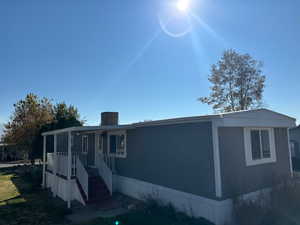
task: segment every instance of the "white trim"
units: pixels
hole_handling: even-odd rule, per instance
[[[264,108],[260,108],[258,109],[241,110],[240,111],[226,112],[220,114],[224,116],[231,115],[235,115],[244,114],[248,112],[248,113],[251,112],[251,113],[264,112],[269,113],[276,114],[281,117],[284,117],[288,119],[297,120],[294,118],[281,113],[279,113],[275,111]]]
[[[68,189],[69,193],[68,200],[68,208],[72,207],[71,206],[72,194],[72,185],[71,181],[72,165],[72,160],[71,143],[71,131],[69,131],[68,134],[68,177],[67,175],[68,179]]]
[[[81,145],[82,149],[81,147],[81,153],[84,154],[88,154],[88,151],[89,147],[88,149],[89,144],[89,140],[88,135],[82,135],[81,140],[82,144],[81,142],[82,146]],[[86,138],[87,138],[87,143],[86,141],[87,146],[86,147],[86,151],[84,151],[84,143],[83,139]]]
[[[222,197],[222,188],[221,175],[220,160],[219,143],[218,130],[218,126],[216,122],[217,121],[212,121],[212,128],[213,146],[214,169],[215,181],[215,191],[216,197]]]
[[[239,127],[255,126],[270,127],[294,127],[297,125],[295,123],[296,119],[267,109],[255,109],[253,110],[249,110],[239,111],[217,114],[198,116],[175,118],[169,119],[157,120],[135,123],[123,125],[105,126],[94,126],[74,127],[56,130],[42,133],[42,135],[51,135],[57,133],[72,131],[105,131],[116,130],[133,129],[139,127],[158,126],[163,125],[167,125],[187,123],[194,123],[206,121],[210,121],[222,119],[224,120],[224,126]]]
[[[58,179],[56,175],[57,173],[58,166],[57,159],[57,134],[55,134],[53,138],[54,138],[54,152],[53,156],[54,164],[53,173],[55,177],[53,178],[56,179],[56,190],[58,190],[58,183],[57,179]],[[54,196],[55,198],[56,196],[57,191],[55,191],[53,192]]]
[[[72,127],[68,128],[60,129],[55,130],[42,133],[42,136],[48,135],[52,135],[61,133],[70,132],[68,131],[75,132],[96,131],[100,131],[115,130],[128,129],[132,128],[132,125],[115,125],[111,126],[88,126]]]
[[[46,182],[45,176],[46,166],[46,136],[43,136],[43,171],[42,182],[42,186],[44,189],[46,185],[45,181]]]
[[[97,138],[99,134],[95,133],[94,134],[94,143],[95,141],[94,146],[94,165],[96,168],[96,161],[97,147],[97,142],[98,138]]]
[[[108,145],[107,143],[107,152],[109,156],[121,158],[126,158],[127,156],[127,134],[126,130],[121,130],[123,131],[116,131],[108,132],[107,135],[108,140],[107,141]],[[110,136],[114,136],[113,135],[119,136],[124,135],[124,151],[123,149],[122,153],[118,153],[118,149],[116,149],[116,153],[111,153],[110,150]],[[116,144],[117,146],[117,143]]]
[[[114,190],[118,191],[123,194],[142,200],[146,200],[148,196],[154,198],[165,204],[170,203],[178,210],[188,214],[188,215],[198,217],[203,217],[213,222],[217,225],[223,225],[226,221],[229,225],[231,223],[232,215],[232,201],[228,199],[227,200],[219,201],[203,197],[193,194],[158,185],[143,181],[123,176],[113,175],[114,183]]]
[[[216,120],[223,119],[225,126],[256,126],[260,123],[263,126],[278,127],[291,127],[295,126],[296,119],[274,111],[262,108],[260,109],[244,110],[238,111],[228,112],[217,114],[198,116],[186,117],[169,119],[149,121],[145,122],[135,123],[131,124],[135,127],[151,126],[160,125],[167,125],[185,123],[191,123]]]
[[[148,196],[156,199],[165,204],[171,203],[176,209],[194,217],[203,217],[217,225],[232,224],[233,220],[233,203],[232,199],[227,199],[218,201],[197,195],[177,190],[163,186],[147,182],[132,178],[121,176],[114,174],[113,177],[113,184],[114,190],[124,194],[141,200],[146,200]],[[250,200],[251,199],[261,198],[261,194],[268,194],[270,191],[270,187],[265,189],[259,190],[245,194],[241,195],[242,198]]]
[[[289,128],[287,128],[287,138],[289,153],[289,163],[291,176],[292,178],[294,174],[293,173],[292,160],[291,147],[290,143],[291,145],[290,141]]]
[[[270,128],[252,127],[245,127],[244,130],[244,144],[245,154],[246,164],[247,166],[251,166],[269,163],[273,163],[276,162],[276,150],[275,143],[274,128]],[[270,158],[264,158],[253,160],[252,157],[252,152],[251,135],[250,137],[251,130],[260,130],[258,131],[264,130],[268,130],[269,134],[270,152]]]
[[[195,217],[203,217],[213,222],[217,225],[232,224],[232,209],[233,203],[231,199],[228,199],[220,201],[207,198],[193,194],[158,185],[135,179],[114,174],[113,177],[113,184],[114,190],[137,199],[143,200],[147,197],[153,197],[165,204],[171,203],[176,209]],[[68,186],[68,180],[58,177],[58,183],[57,196],[67,202],[70,195],[72,200],[76,199],[80,202],[85,205],[84,201],[78,189],[75,178],[71,180],[71,185],[72,187],[71,192]],[[52,192],[56,190],[53,187],[55,183],[54,175],[48,172],[45,173],[47,187],[51,189]],[[269,189],[264,189],[242,195],[246,199],[261,197],[261,193],[267,193]]]

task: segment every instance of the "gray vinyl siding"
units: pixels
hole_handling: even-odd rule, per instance
[[[74,132],[73,144],[72,148],[72,152],[76,152],[80,154],[80,158],[82,162],[83,162],[85,166],[90,165],[94,165],[95,149],[95,134],[93,133],[89,133],[85,134],[81,133],[76,133]],[[88,136],[88,153],[86,154],[82,154],[82,136],[84,135]]]
[[[270,187],[276,180],[290,175],[288,140],[286,128],[274,128],[276,154],[277,160],[275,163],[270,163],[252,166],[246,166],[244,143],[243,128],[237,127],[221,127],[219,130],[219,148],[220,152],[221,174],[223,198],[227,198],[235,196],[238,194],[242,194],[252,192],[263,188]]]
[[[87,154],[88,165],[94,165],[95,155],[95,134],[90,133],[92,134],[88,134],[88,156]]]
[[[85,166],[90,165],[94,165],[95,149],[95,135],[94,133],[82,134],[84,133],[73,132],[72,135],[73,135],[73,139],[72,152],[76,152],[80,154],[80,158]],[[68,134],[66,131],[65,133],[57,134],[57,152],[67,152],[68,150]],[[82,136],[87,134],[88,138],[88,153],[86,154],[81,154],[82,150]],[[53,135],[50,141],[50,137],[52,136],[50,136],[46,138],[49,139],[49,142],[47,139],[47,152],[53,152]]]
[[[46,152],[49,153],[53,153],[54,151],[54,135],[49,135],[47,136],[46,137]]]
[[[296,128],[290,129],[289,133],[290,135],[290,142],[291,140],[294,144],[295,156],[296,157],[300,159],[300,128],[298,127]]]
[[[212,130],[211,122],[201,122],[197,123],[192,123],[158,126],[144,127],[133,129],[127,131],[127,158],[116,158],[116,171],[119,175],[140,180],[154,184],[210,198],[215,198],[215,187],[213,157]]]
[[[66,131],[65,133],[57,134],[57,152],[67,152],[68,150],[68,134]]]

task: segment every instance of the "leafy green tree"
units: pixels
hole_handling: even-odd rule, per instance
[[[262,73],[262,62],[255,60],[248,54],[240,54],[231,49],[230,50],[226,50],[221,58],[217,63],[212,65],[211,69],[211,73],[208,79],[211,83],[211,92],[209,96],[199,98],[200,101],[209,105],[212,105],[214,110],[222,112],[245,110],[260,107],[262,103],[262,98],[265,85],[265,77]]]

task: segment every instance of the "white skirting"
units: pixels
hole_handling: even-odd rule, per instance
[[[192,216],[197,217],[202,217],[218,225],[223,225],[226,223],[231,224],[232,220],[232,208],[233,204],[231,199],[219,201],[210,199],[196,195],[184,192],[158,185],[127,177],[117,175],[113,175],[113,191],[117,191],[119,192],[137,199],[144,200],[148,197],[154,198],[165,204],[171,203],[175,208]],[[46,187],[50,188],[53,193],[67,202],[69,193],[68,188],[68,180],[53,175],[52,173],[46,172]],[[72,200],[77,200],[85,205],[85,204],[78,187],[75,179],[71,179],[72,191]],[[266,188],[265,190],[258,191],[243,195],[245,199],[253,199],[264,191],[269,192]]]
[[[68,201],[69,195],[68,184],[68,180],[62,178],[57,176],[55,176],[51,173],[47,172],[45,173],[46,177],[46,187],[51,189],[52,193],[56,196],[56,195],[65,201]],[[71,192],[72,190],[71,200],[76,200],[85,205],[85,203],[82,197],[78,187],[75,179],[72,179],[71,182]]]
[[[219,201],[206,198],[196,195],[176,190],[162,186],[153,184],[139,180],[134,179],[122,176],[114,175],[114,184],[115,190],[120,192],[124,194],[138,199],[143,200],[148,197],[155,198],[166,204],[171,203],[175,208],[192,216],[205,218],[213,222],[217,225],[223,225],[225,222],[230,223],[232,218],[232,200],[227,200]]]

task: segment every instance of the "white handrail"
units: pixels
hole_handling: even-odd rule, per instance
[[[56,170],[57,174],[67,177],[68,170],[67,166],[68,166],[67,162],[68,158],[67,152],[57,152],[57,154],[56,161],[57,159],[56,166],[57,166]],[[47,170],[54,171],[54,154],[56,153],[47,153]],[[76,161],[77,155],[76,153],[72,153],[72,172],[71,176],[76,176]]]
[[[104,181],[111,195],[112,195],[112,180],[113,178],[112,171],[106,163],[104,159],[104,155],[100,153],[96,153],[95,156],[96,160],[96,166],[98,169],[100,175]]]
[[[86,195],[87,201],[88,199],[88,183],[89,179],[88,178],[88,174],[81,161],[79,157],[77,155],[76,162],[76,175],[81,186]]]
[[[53,171],[54,165],[54,153],[47,153],[47,170]]]

